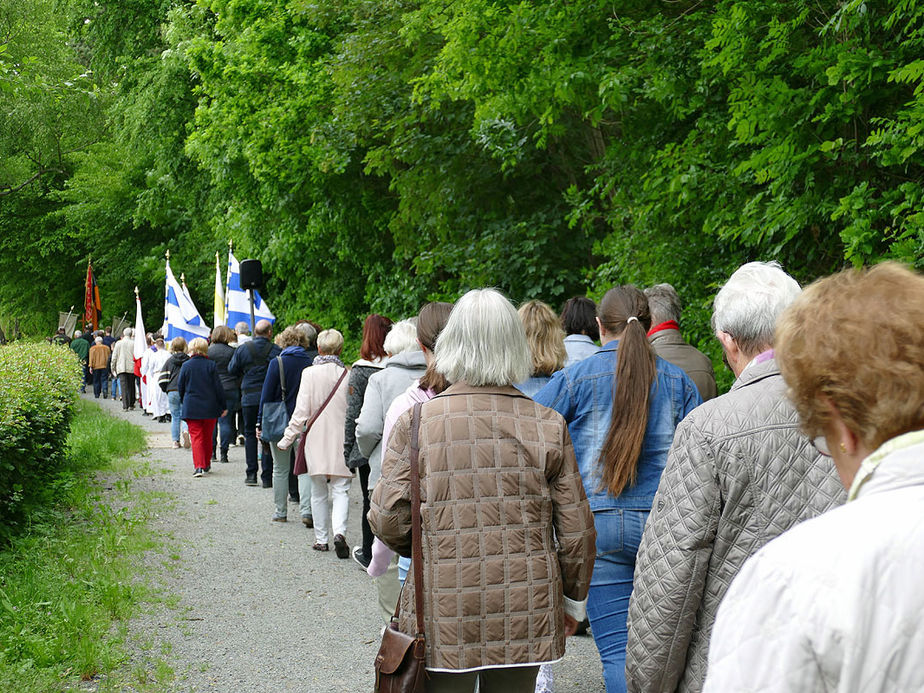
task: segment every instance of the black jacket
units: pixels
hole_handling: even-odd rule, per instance
[[[242,406],[258,406],[269,361],[281,353],[281,349],[265,337],[256,337],[236,348],[235,353],[228,367],[229,374],[236,376],[242,376],[241,387],[242,396],[241,401]]]
[[[161,388],[166,392],[178,391],[178,381],[181,368],[184,363],[190,359],[189,355],[184,352],[178,352],[171,355],[171,356],[161,369],[161,373],[165,372],[169,374],[169,379],[166,388]]]
[[[212,343],[208,349],[208,356],[216,365],[221,382],[226,391],[235,391],[240,389],[241,382],[240,377],[232,375],[228,372],[228,367],[236,351],[233,347],[222,343]]]

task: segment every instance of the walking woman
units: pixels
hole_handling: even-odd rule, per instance
[[[552,375],[564,366],[567,356],[564,339],[565,335],[558,317],[550,307],[542,301],[534,300],[525,303],[519,308],[518,313],[523,323],[532,359],[532,371],[530,377],[523,382],[516,385],[519,390],[531,397],[548,382]]]
[[[234,353],[234,348],[229,345],[235,337],[235,333],[227,325],[216,325],[213,329],[211,335],[211,343],[208,349],[208,357],[215,363],[225,394],[225,407],[226,413],[219,420],[216,430],[217,435],[213,433],[213,460],[217,447],[220,452],[220,462],[228,463],[228,453],[230,445],[235,440],[234,417],[240,401],[240,379],[228,373],[228,366]]]
[[[352,366],[349,377],[344,439],[344,459],[347,467],[358,472],[363,501],[361,518],[362,544],[353,548],[352,557],[365,569],[370,562],[373,536],[365,517],[369,508],[369,492],[368,483],[370,471],[369,462],[360,451],[355,437],[356,421],[360,414],[369,377],[384,368],[386,356],[384,345],[385,337],[392,324],[390,318],[377,314],[370,314],[364,322],[360,358]]]
[[[282,350],[277,358],[269,362],[262,390],[258,414],[257,434],[261,442],[266,442],[262,435],[262,426],[264,407],[267,403],[281,400],[284,386],[286,412],[290,419],[295,409],[303,371],[312,365],[313,358],[307,353],[310,343],[307,331],[290,326],[277,337],[276,343]],[[273,461],[273,485],[274,507],[273,522],[287,522],[287,499],[290,490],[289,477],[293,464],[293,450],[282,451],[270,441],[269,445]],[[302,521],[308,527],[313,527],[312,512],[310,507],[311,485],[310,476],[305,473],[297,476],[297,487],[299,491],[299,509]],[[280,360],[283,368],[280,374]]]
[[[636,554],[677,424],[702,401],[694,384],[681,369],[654,355],[647,338],[651,319],[646,295],[631,285],[610,289],[599,303],[597,319],[602,347],[597,352],[553,375],[549,383],[535,395],[536,401],[559,411],[568,423],[583,482],[593,513],[597,534],[597,552],[587,609],[592,631],[603,664],[607,693],[620,693],[626,690],[624,673],[628,606],[632,588]]]
[[[427,640],[427,691],[504,691],[532,693],[539,665],[563,657],[566,638],[581,620],[593,564],[594,528],[565,423],[559,414],[532,401],[512,386],[530,375],[530,357],[522,324],[512,304],[494,289],[470,291],[456,304],[436,344],[436,368],[453,385],[422,405],[418,437],[422,533],[424,628]],[[398,418],[384,454],[382,478],[373,491],[369,522],[377,536],[403,556],[411,553],[410,458],[412,409]],[[400,625],[403,632],[412,633],[416,627],[413,570],[401,595]]]
[[[191,444],[187,425],[182,419],[181,399],[178,390],[179,375],[182,367],[190,357],[186,352],[187,348],[187,341],[182,337],[176,337],[171,340],[170,347],[171,356],[161,369],[162,373],[166,373],[168,378],[166,384],[161,386],[167,394],[171,419],[171,435],[174,448],[181,448],[180,438],[182,433],[183,442],[182,447],[189,448]]]
[[[344,422],[348,388],[344,365],[339,357],[343,346],[343,335],[335,329],[327,329],[318,334],[317,344],[319,355],[315,358],[312,366],[303,369],[295,407],[282,439],[276,444],[279,450],[288,450],[301,434],[307,422],[316,416],[310,429],[306,434],[305,452],[307,471],[311,476],[311,497],[313,524],[316,539],[313,549],[317,551],[328,551],[331,530],[338,558],[349,558],[350,550],[345,537],[349,507],[349,490],[353,475],[344,463],[343,448]]]
[[[180,371],[177,388],[182,405],[182,418],[188,425],[195,471],[193,476],[200,477],[211,469],[212,435],[218,418],[226,414],[225,393],[215,365],[207,356],[208,342],[202,337],[193,339],[189,346],[190,358],[183,365]]]

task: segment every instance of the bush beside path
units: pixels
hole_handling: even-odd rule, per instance
[[[272,490],[244,485],[244,448],[231,446],[228,464],[213,463],[211,474],[195,480],[190,452],[172,447],[168,424],[157,423],[135,411],[123,412],[118,401],[99,399],[105,411],[139,425],[149,433],[146,461],[152,471],[131,482],[139,492],[167,492],[176,500],[155,514],[151,528],[163,537],[164,552],[150,555],[138,568],[150,581],[164,585],[165,598],[128,624],[133,653],[124,670],[110,682],[98,681],[91,689],[106,690],[118,679],[118,690],[223,691],[242,693],[271,690],[281,692],[372,691],[373,665],[382,626],[373,582],[352,560],[310,550],[315,534],[301,524],[297,506],[290,503],[288,523],[272,522]],[[567,658],[555,666],[556,691],[604,692],[600,662],[590,636],[569,638]],[[352,485],[348,542],[359,544],[360,489],[357,482]]]

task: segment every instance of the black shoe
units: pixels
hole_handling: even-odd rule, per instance
[[[300,499],[299,495],[295,494],[290,494],[289,497],[289,502],[298,504],[299,502],[300,504]]]
[[[257,486],[257,481],[255,473],[254,475],[247,475],[245,479],[245,485],[250,486]]]
[[[309,515],[310,516],[302,516],[302,523],[307,527],[305,528],[313,529],[314,525],[313,521],[313,517]]]
[[[350,550],[343,535],[337,534],[334,538],[334,546],[337,557],[341,559],[347,559],[350,555]]]
[[[262,481],[262,487],[265,488],[272,488],[273,486],[272,481]]]
[[[221,452],[221,455],[219,461],[221,463],[229,463],[228,454],[226,450]]]
[[[371,559],[365,557],[362,550],[362,546],[358,546],[353,548],[352,555],[354,561],[365,571],[368,567]]]
[[[204,468],[204,472],[206,473],[210,473],[211,471],[211,465],[209,465]]]

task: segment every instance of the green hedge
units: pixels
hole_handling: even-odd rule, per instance
[[[68,464],[66,440],[74,411],[81,374],[81,370],[75,354],[65,347],[46,344],[26,344],[21,343],[0,347],[0,542],[17,531],[28,516],[30,509],[41,500],[48,482]]]

